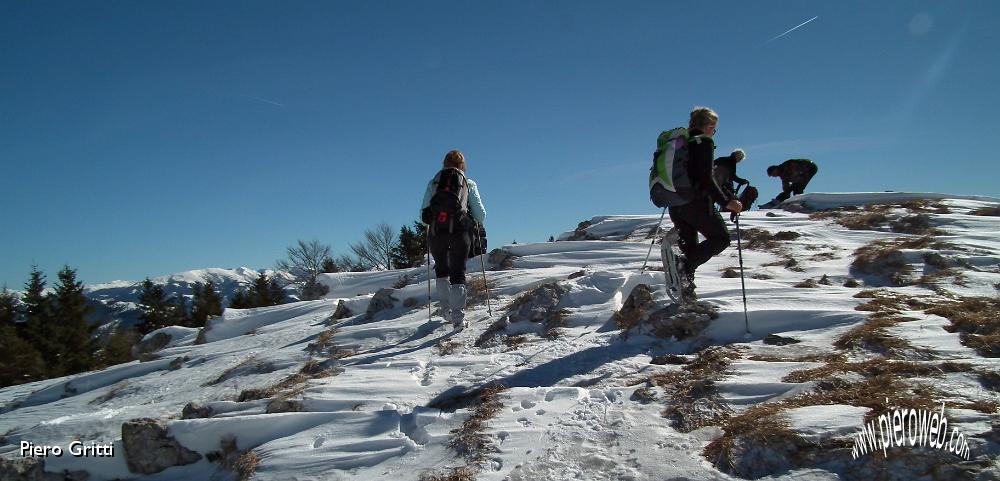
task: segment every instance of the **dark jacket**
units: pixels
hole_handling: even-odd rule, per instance
[[[688,167],[693,186],[698,197],[708,197],[720,205],[725,205],[734,198],[732,194],[722,189],[713,174],[713,162],[715,146],[712,138],[704,136],[702,131],[693,128],[689,133],[690,138],[688,143],[689,153]]]
[[[808,159],[790,159],[778,165],[777,173],[782,182],[782,190],[788,192],[793,191],[795,187],[799,187],[799,190],[803,189],[817,172],[818,168],[815,163]]]
[[[732,185],[734,181],[740,184],[749,184],[749,181],[736,175],[736,168],[737,162],[731,155],[715,159],[714,164],[714,175],[719,186],[730,192],[735,192],[735,188]]]

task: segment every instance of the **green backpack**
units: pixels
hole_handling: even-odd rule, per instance
[[[683,205],[688,203],[693,197],[694,191],[688,171],[688,146],[689,136],[686,128],[676,128],[671,130],[662,132],[657,139],[657,148],[653,155],[653,164],[650,170],[649,179],[650,197],[655,206],[662,208]]]

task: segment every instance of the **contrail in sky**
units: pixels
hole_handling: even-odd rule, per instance
[[[258,97],[249,95],[242,95],[243,97],[255,100],[273,105],[280,107],[285,107],[285,105],[277,102]]]
[[[798,25],[779,35],[771,39],[764,43],[764,45],[776,40],[809,23],[817,19],[819,17],[814,15],[814,17]]]

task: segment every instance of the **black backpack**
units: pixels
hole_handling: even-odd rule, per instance
[[[458,231],[469,230],[471,223],[468,213],[468,187],[466,177],[458,168],[446,168],[438,173],[434,181],[436,188],[429,205],[422,213],[422,220],[428,224],[432,235],[438,232],[445,232],[452,233]]]

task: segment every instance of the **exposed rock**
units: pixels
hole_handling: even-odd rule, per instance
[[[353,316],[355,314],[346,305],[342,298],[338,303],[337,307],[334,312],[329,319],[330,322],[342,319]]]
[[[597,240],[598,238],[586,231],[588,228],[592,226],[592,222],[588,220],[579,223],[577,227],[574,231],[566,240],[570,241],[587,240]]]
[[[667,354],[654,357],[650,362],[651,364],[656,365],[684,365],[689,363],[689,360],[681,356],[674,354]]]
[[[583,270],[581,270],[573,273],[569,275],[567,279],[570,280],[584,276],[587,273]]]
[[[122,426],[122,440],[127,464],[130,471],[139,474],[152,474],[160,472],[170,467],[195,463],[203,457],[199,454],[182,446],[174,439],[168,436],[166,427],[155,419],[141,418],[125,422]]]
[[[135,357],[139,358],[146,354],[150,354],[164,348],[171,341],[171,336],[165,333],[160,332],[147,339],[145,339],[135,346],[132,353]]]
[[[517,257],[505,250],[497,248],[493,250],[489,253],[488,260],[491,265],[491,270],[505,270],[513,267],[513,260]]]
[[[535,322],[543,322],[558,314],[560,300],[562,296],[569,292],[568,288],[556,283],[548,283],[534,289],[514,301],[508,312],[510,322],[528,321]]]
[[[377,313],[393,308],[398,299],[391,295],[396,291],[390,288],[383,288],[378,290],[370,301],[366,313],[366,317],[369,319],[373,318]]]
[[[295,400],[277,399],[273,399],[266,405],[266,413],[269,414],[291,412],[301,412],[303,409],[302,402]]]
[[[642,320],[647,318],[650,311],[655,305],[653,300],[651,288],[645,284],[639,284],[633,288],[620,310],[614,314],[613,319],[617,327],[626,331],[638,325]]]
[[[792,338],[784,337],[777,335],[773,334],[769,334],[763,339],[763,343],[767,345],[776,345],[780,346],[799,343],[802,341]]]
[[[677,339],[684,339],[696,336],[702,333],[713,319],[718,318],[718,312],[715,307],[705,303],[691,302],[684,302],[680,304],[672,304],[650,314],[646,321],[655,336],[663,338],[673,337]]]
[[[191,419],[208,418],[214,416],[214,411],[211,407],[202,405],[192,402],[185,405],[182,411],[182,419]]]
[[[179,357],[171,360],[169,364],[169,370],[177,370],[179,369],[184,365],[182,364],[188,360],[186,357]]]

